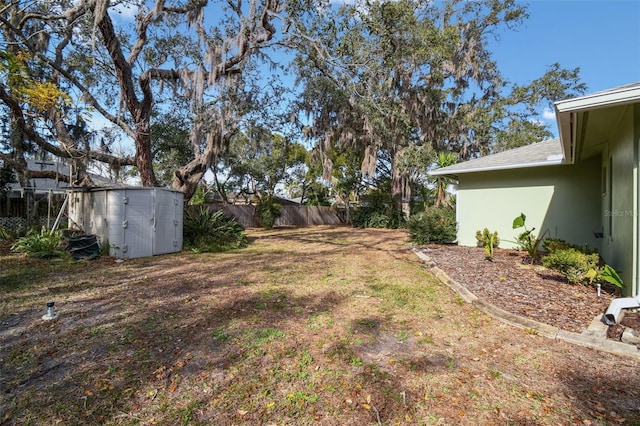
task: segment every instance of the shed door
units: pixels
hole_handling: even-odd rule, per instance
[[[125,257],[130,258],[146,257],[153,255],[153,233],[151,229],[153,205],[153,196],[152,192],[143,190],[126,190],[123,200],[125,215],[123,225],[126,248]]]
[[[181,250],[181,239],[178,238],[178,229],[182,219],[177,217],[178,207],[182,208],[181,202],[176,195],[176,193],[169,191],[155,190],[155,208],[154,233],[154,250],[153,254],[159,254],[172,253]],[[183,232],[180,226],[180,234]]]

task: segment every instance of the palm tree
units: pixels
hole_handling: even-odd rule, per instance
[[[433,191],[435,196],[434,207],[453,207],[449,193],[447,191],[447,187],[455,181],[450,177],[442,175],[438,175],[432,177]],[[456,154],[449,152],[439,152],[437,158],[435,166],[438,168],[446,167],[457,163],[458,159]]]

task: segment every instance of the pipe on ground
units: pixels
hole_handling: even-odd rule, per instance
[[[609,307],[603,316],[601,320],[603,323],[609,326],[614,325],[618,322],[618,318],[620,314],[622,309],[636,308],[640,308],[640,296],[634,297],[619,298],[615,299],[610,303]]]

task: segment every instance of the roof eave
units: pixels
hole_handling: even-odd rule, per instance
[[[492,171],[507,170],[528,168],[548,166],[567,164],[563,159],[555,159],[553,160],[549,160],[527,163],[513,164],[498,166],[489,166],[485,167],[461,169],[452,171],[448,171],[444,168],[441,170],[435,170],[430,172],[429,174],[434,176],[441,175],[458,176],[456,175],[470,173]]]
[[[574,153],[572,147],[575,146],[574,141],[574,121],[574,113],[570,112],[559,112],[556,106],[556,118],[563,155],[567,164],[573,164],[575,160]]]
[[[590,110],[612,106],[619,106],[638,102],[640,99],[640,86],[635,85],[630,87],[624,87],[620,88],[556,102],[554,105],[561,144],[566,163],[571,164],[575,163],[575,139],[577,135],[576,130],[577,121],[576,118],[578,114]]]
[[[575,112],[615,105],[621,105],[638,102],[640,99],[640,86],[634,86],[596,93],[575,98],[556,102],[555,105],[556,111],[561,113],[568,112]]]

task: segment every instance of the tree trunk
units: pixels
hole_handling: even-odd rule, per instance
[[[157,186],[157,182],[152,162],[151,149],[151,140],[150,133],[149,116],[140,123],[137,123],[136,128],[136,135],[135,140],[136,154],[135,158],[142,185],[146,187],[152,187]]]
[[[397,155],[396,149],[394,149],[391,160],[391,194],[395,209],[402,212],[405,218],[408,219],[410,212],[410,208],[411,188],[409,180],[399,169],[396,161]]]

